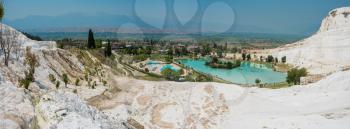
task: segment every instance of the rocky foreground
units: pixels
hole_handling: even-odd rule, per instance
[[[348,26],[348,19],[342,15],[349,12],[349,8],[340,8],[332,11],[323,24],[319,32],[312,37],[300,42],[270,51],[281,56],[287,55],[289,63],[299,66],[306,66],[314,73],[326,73],[328,76],[315,83],[307,85],[274,90],[258,88],[246,88],[235,85],[215,83],[196,83],[160,82],[144,81],[115,75],[109,67],[101,64],[97,58],[84,51],[69,51],[57,49],[54,42],[41,42],[33,41],[20,34],[15,39],[20,42],[22,54],[19,59],[12,57],[9,67],[0,64],[0,128],[9,129],[43,128],[64,129],[103,129],[136,128],[202,128],[206,129],[215,128],[240,128],[245,129],[264,128],[268,129],[285,128],[330,129],[328,128],[347,129],[350,125],[350,71],[343,68],[350,65],[350,58],[345,49],[348,47],[350,38],[349,31],[346,27],[334,27],[343,25]],[[36,81],[30,85],[28,89],[19,86],[18,80],[24,77],[24,72],[26,68],[23,63],[24,59],[23,53],[26,46],[32,47],[32,51],[39,57],[40,65],[37,69],[35,75]],[[71,80],[66,87],[61,77],[65,72]],[[8,32],[20,33],[10,27],[3,25]],[[50,74],[56,79],[55,83],[49,78]],[[77,78],[81,80],[78,86],[74,82]],[[103,83],[102,79],[107,80],[107,84]],[[322,55],[325,58],[314,58]],[[57,80],[61,85],[56,87]],[[336,63],[328,63],[328,61],[336,61]],[[91,87],[93,81],[95,86]]]

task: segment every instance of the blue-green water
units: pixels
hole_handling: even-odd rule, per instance
[[[279,72],[274,71],[270,68],[265,65],[246,62],[242,63],[240,67],[232,69],[222,69],[212,68],[208,66],[205,65],[205,60],[199,59],[201,60],[197,60],[187,59],[185,60],[179,60],[181,63],[187,67],[193,68],[194,70],[205,73],[210,74],[231,82],[233,83],[242,84],[255,84],[255,79],[260,79],[262,84],[263,83],[273,83],[284,82],[286,79],[287,74]]]
[[[178,69],[177,69],[171,65],[167,64],[165,65],[159,70],[162,71],[168,68],[174,71],[178,71]]]

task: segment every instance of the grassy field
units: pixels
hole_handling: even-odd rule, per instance
[[[274,89],[278,89],[290,87],[290,85],[286,82],[281,82],[281,83],[267,84],[264,88]]]

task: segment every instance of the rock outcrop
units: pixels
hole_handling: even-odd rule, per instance
[[[322,22],[321,26],[319,30],[319,33],[326,32],[326,31],[339,30],[349,30],[350,28],[350,7],[342,7],[344,8],[340,8],[332,10],[329,14]]]
[[[35,115],[34,112],[34,108],[31,101],[30,102],[30,97],[23,92],[24,91],[15,87],[12,83],[8,82],[0,81],[0,128],[5,129],[25,129],[31,127]]]
[[[86,69],[84,65],[75,54],[69,51],[56,48],[56,43],[51,41],[36,41],[29,39],[21,33],[14,29],[6,25],[0,24],[3,31],[3,39],[15,41],[18,46],[18,55],[11,53],[9,66],[4,66],[1,52],[0,54],[0,128],[13,129],[41,128],[74,129],[116,129],[125,127],[122,123],[121,119],[106,115],[90,106],[83,100],[103,93],[108,87],[103,86],[102,82],[97,82],[95,88],[88,87],[83,77]],[[39,66],[35,69],[35,81],[31,83],[28,89],[20,88],[19,80],[25,76],[24,73],[28,68],[24,65],[25,56],[24,55],[26,47],[32,47],[31,51],[38,57]],[[85,86],[78,87],[69,84],[65,87],[62,77],[63,74],[67,74],[71,84],[77,78],[81,79],[80,84]],[[88,78],[92,81],[98,80],[98,78],[90,74]],[[52,75],[55,79],[55,81],[50,80],[49,75]],[[56,87],[56,82],[60,82],[60,87]],[[94,69],[100,68],[95,65]]]
[[[47,94],[41,97],[40,103],[36,106],[37,116],[41,118],[39,122],[38,122],[42,128],[49,128],[66,129],[68,128],[77,129],[121,129],[125,126],[121,125],[123,121],[115,117],[106,115],[92,107],[87,105],[85,101],[81,100],[75,93],[60,90],[58,91],[54,91]]]
[[[287,59],[287,62],[296,66],[303,67],[307,68],[311,74],[328,74],[334,72],[339,71],[350,68],[350,16],[348,16],[350,13],[350,7],[345,7],[343,8],[339,8],[331,11],[327,17],[323,20],[322,25],[317,33],[310,37],[306,39],[300,41],[296,43],[286,45],[276,49],[268,50],[273,56],[281,58],[286,55]]]

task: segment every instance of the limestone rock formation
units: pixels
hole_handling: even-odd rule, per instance
[[[332,10],[329,14],[323,21],[321,26],[318,32],[312,36],[308,38],[295,43],[286,45],[276,49],[268,50],[273,55],[282,59],[283,55],[287,57],[287,62],[296,66],[303,67],[307,68],[311,74],[328,74],[334,72],[339,71],[350,68],[350,16],[348,16],[350,13],[350,7],[345,7]]]

